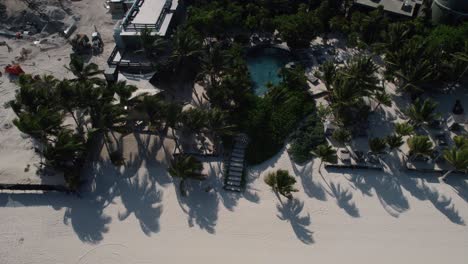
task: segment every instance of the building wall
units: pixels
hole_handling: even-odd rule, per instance
[[[433,0],[432,9],[432,18],[433,22],[437,24],[441,23],[448,24],[455,24],[464,21],[468,21],[468,0]]]

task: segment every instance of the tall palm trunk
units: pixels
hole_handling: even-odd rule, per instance
[[[453,82],[450,88],[450,89],[454,89],[457,84],[460,83],[460,82],[463,77],[467,72],[468,70],[468,65],[463,71],[457,78],[455,82]]]
[[[185,196],[184,197],[187,195],[186,192],[185,184],[185,180],[183,177],[180,181],[179,186],[179,190],[181,194],[181,196]]]
[[[373,112],[374,112],[378,109],[381,104],[380,102],[379,102],[372,111]]]
[[[173,139],[175,143],[175,147],[174,152],[177,150],[179,150],[179,152],[181,152],[179,142],[175,133],[175,129],[173,128],[171,128],[171,132],[173,137]]]
[[[440,179],[443,181],[445,181],[448,176],[453,172],[454,172],[454,170],[450,170],[443,174]]]

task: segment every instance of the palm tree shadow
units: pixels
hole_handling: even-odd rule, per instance
[[[465,225],[464,219],[460,215],[458,211],[453,203],[451,198],[444,195],[440,194],[438,190],[434,188],[430,188],[429,186],[425,185],[424,187],[426,191],[427,198],[434,206],[436,208],[450,220],[450,221],[459,225]]]
[[[467,202],[468,202],[468,185],[464,179],[460,177],[449,177],[446,179],[446,183],[450,185],[459,196]]]
[[[408,201],[403,193],[402,187],[397,178],[386,173],[373,174],[373,172],[367,171],[357,173],[353,172],[349,173],[347,178],[353,186],[361,191],[364,195],[373,196],[372,190],[374,190],[377,197],[382,206],[386,211],[389,214],[394,217],[398,217],[402,213],[409,209],[409,205]]]
[[[103,239],[104,235],[109,230],[108,226],[111,222],[111,217],[103,213],[104,203],[96,200],[92,197],[85,197],[79,198],[74,196],[56,192],[34,193],[0,193],[0,207],[26,207],[31,206],[38,207],[40,206],[51,207],[55,210],[60,210],[65,207],[65,212],[63,218],[63,223],[68,226],[71,226],[73,230],[82,242],[92,244],[97,244]]]
[[[103,213],[103,208],[101,203],[91,198],[79,199],[73,197],[70,206],[67,208],[63,217],[63,223],[67,225],[71,225],[74,231],[81,241],[88,243],[95,244],[103,239],[103,234],[108,232],[108,226],[111,222],[111,218]]]
[[[338,206],[351,216],[354,217],[360,217],[359,209],[357,208],[355,204],[352,200],[353,196],[352,192],[347,189],[342,188],[341,184],[336,184],[332,182],[331,185],[331,190],[333,194],[337,201]]]
[[[324,189],[322,185],[314,181],[313,177],[313,167],[314,161],[304,165],[303,167],[299,169],[297,165],[293,162],[292,163],[292,167],[295,174],[295,175],[299,175],[301,179],[301,183],[303,187],[304,191],[309,197],[319,199],[317,200],[326,201],[327,199],[326,194]]]
[[[211,234],[215,234],[215,227],[217,223],[219,207],[219,200],[216,194],[211,192],[209,193],[202,191],[200,187],[202,183],[188,180],[186,183],[186,189],[188,194],[185,198],[181,194],[178,186],[175,186],[175,190],[179,204],[183,212],[187,214],[187,219],[189,227],[194,227],[195,225]]]
[[[163,210],[162,201],[162,191],[156,189],[155,183],[150,181],[147,174],[141,176],[136,174],[135,177],[125,179],[121,179],[118,184],[122,202],[125,208],[117,214],[120,221],[124,220],[133,213],[138,220],[141,228],[144,233],[149,236],[153,233],[159,232],[160,229],[159,220]]]
[[[168,160],[159,161],[157,158],[160,151],[163,151],[164,156],[168,157],[172,156],[172,153],[167,152],[164,143],[165,138],[163,138],[160,136],[156,136],[149,134],[144,136],[142,140],[141,135],[142,134],[134,133],[135,140],[138,146],[138,152],[139,160],[144,160],[148,166],[155,167],[167,168],[170,161]],[[151,180],[155,180],[162,186],[172,183],[172,180],[167,173],[151,173],[150,176]]]
[[[308,229],[308,227],[311,223],[310,216],[307,212],[307,215],[301,216],[301,211],[302,213],[304,207],[304,203],[296,199],[291,199],[284,203],[277,204],[277,208],[278,212],[277,217],[282,220],[290,223],[293,230],[296,236],[299,240],[305,244],[310,244],[314,243],[313,232]]]
[[[372,174],[372,172],[349,173],[347,178],[354,186],[362,191],[366,195],[372,196],[372,190],[374,190],[377,197],[385,210],[392,216],[397,217],[406,211],[410,208],[408,201],[403,193],[403,189],[407,190],[411,195],[419,200],[431,202],[437,210],[447,217],[452,222],[461,225],[465,225],[464,219],[460,215],[451,198],[441,194],[438,190],[427,185],[427,182],[437,182],[436,177],[427,176],[427,174],[421,175],[414,173],[409,174],[401,172],[393,163],[388,164],[390,171],[385,171],[384,174]],[[458,195],[465,196],[462,190]],[[458,190],[464,184],[459,184]]]

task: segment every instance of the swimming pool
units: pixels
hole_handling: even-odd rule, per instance
[[[259,96],[264,95],[267,91],[267,85],[269,82],[273,84],[280,83],[281,79],[278,75],[279,70],[292,60],[289,52],[278,48],[270,47],[257,47],[248,51],[246,59],[248,68],[253,84],[254,93]]]

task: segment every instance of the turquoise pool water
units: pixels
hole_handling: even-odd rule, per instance
[[[274,84],[280,83],[281,79],[278,75],[279,70],[292,60],[291,59],[289,52],[281,49],[269,47],[263,48],[256,48],[249,51],[246,59],[248,68],[253,84],[254,93],[259,96],[264,95],[267,91],[267,83],[270,82]]]

